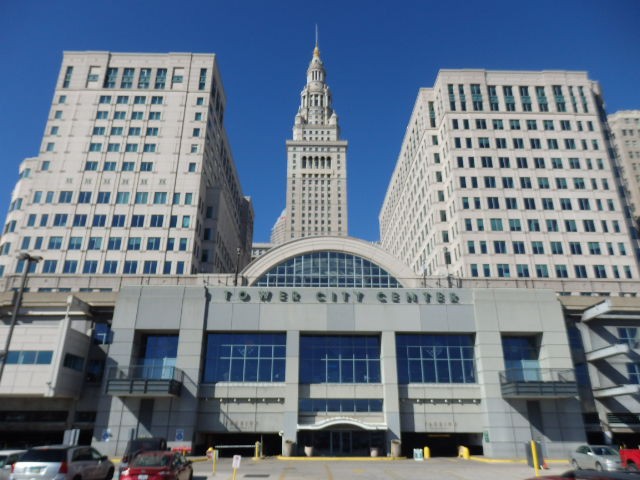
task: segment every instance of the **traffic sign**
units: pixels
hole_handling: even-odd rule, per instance
[[[234,455],[233,458],[232,468],[235,469],[239,468],[240,467],[241,459],[241,455]]]

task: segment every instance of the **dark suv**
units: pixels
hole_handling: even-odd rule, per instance
[[[158,437],[150,437],[146,438],[139,438],[131,440],[128,443],[123,454],[119,467],[119,472],[121,472],[127,468],[129,463],[134,456],[139,453],[145,451],[150,451],[167,450],[167,444],[166,439]]]

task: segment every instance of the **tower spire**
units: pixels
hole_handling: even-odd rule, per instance
[[[318,34],[318,26],[316,23],[315,28],[315,40],[314,57],[319,57],[320,55],[319,45]]]

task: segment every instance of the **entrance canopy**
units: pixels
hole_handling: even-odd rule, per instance
[[[366,430],[374,431],[377,430],[387,430],[387,425],[382,423],[366,423],[354,418],[348,417],[332,417],[332,418],[318,422],[314,424],[298,424],[298,430],[317,430],[330,429],[333,427],[342,427],[340,426],[357,427]]]

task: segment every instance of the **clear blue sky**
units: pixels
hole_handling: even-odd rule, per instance
[[[227,96],[226,126],[244,193],[253,197],[256,214],[254,241],[268,241],[272,225],[285,205],[286,142],[291,136],[293,122],[314,44],[314,25],[319,24],[320,46],[344,139],[349,141],[348,159],[350,235],[368,240],[378,240],[378,214],[419,87],[431,87],[440,68],[524,69],[529,70],[558,69],[585,70],[602,84],[609,113],[623,109],[640,109],[640,0],[503,0],[499,1],[421,0],[240,1],[46,0],[0,0],[0,160],[4,171],[0,177],[0,215],[4,218],[21,159],[38,153],[63,50],[107,50],[119,52],[216,52]]]

